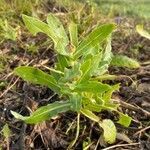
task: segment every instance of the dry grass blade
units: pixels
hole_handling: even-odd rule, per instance
[[[138,145],[141,143],[132,143],[130,144],[119,144],[115,145],[102,149],[103,150],[109,150],[119,147],[131,146]]]
[[[7,87],[7,88],[0,96],[0,98],[4,96],[12,87],[16,84],[19,79],[20,78],[17,78],[14,83]]]
[[[150,129],[150,126],[146,127],[135,133],[134,136],[135,136],[142,133],[143,132],[149,129]]]

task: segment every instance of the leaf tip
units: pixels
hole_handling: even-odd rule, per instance
[[[13,116],[17,119],[24,120],[24,117],[18,113],[14,111],[10,110],[12,111],[10,111]]]
[[[25,19],[28,17],[30,17],[24,14],[21,15],[21,16],[24,22],[24,18]]]

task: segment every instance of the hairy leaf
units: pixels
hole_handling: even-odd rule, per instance
[[[57,93],[61,92],[60,91],[60,86],[59,88],[58,84],[54,78],[54,77],[46,73],[45,73],[42,71],[33,67],[32,67],[20,66],[22,67],[17,67],[14,71],[15,74],[22,78],[26,81],[28,81],[32,83],[37,84],[43,85],[48,87]]]
[[[66,102],[55,102],[51,104],[46,105],[48,106],[43,106],[39,108],[34,112],[30,115],[32,116],[25,116],[25,117],[13,111],[11,111],[12,115],[16,118],[26,122],[27,123],[32,124],[36,124],[43,121],[50,119],[52,117],[54,117],[60,113],[65,112],[69,110],[71,110],[71,103],[68,101],[64,101]]]
[[[120,67],[137,68],[141,67],[140,66],[140,64],[135,60],[126,56],[120,55],[114,55],[112,58],[111,65],[117,66]]]

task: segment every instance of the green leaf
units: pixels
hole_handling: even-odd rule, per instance
[[[69,55],[69,54],[66,48],[69,43],[68,37],[67,36],[62,25],[58,20],[59,19],[55,18],[52,14],[49,14],[47,20],[48,24],[45,23],[41,21],[36,18],[27,16],[26,15],[22,15],[23,20],[26,26],[31,33],[35,35],[39,32],[40,32],[47,34],[51,39],[52,37],[53,43],[54,41],[55,48],[57,51],[59,53],[63,55]]]
[[[82,97],[78,94],[80,93],[73,93],[68,97],[70,98],[71,106],[72,110],[73,110],[77,112],[79,112],[81,108],[82,104]]]
[[[81,109],[80,112],[87,117],[92,120],[96,122],[99,122],[100,120],[100,118],[96,116],[93,112],[87,109]]]
[[[63,55],[59,55],[58,53],[57,58],[59,66],[59,70],[64,71],[65,68],[69,66],[67,57]]]
[[[91,146],[93,143],[90,138],[91,137],[87,137],[83,142],[82,147],[83,150],[88,150]]]
[[[64,69],[64,77],[62,77],[60,81],[65,82],[70,82],[75,81],[81,76],[80,65],[80,64],[76,62],[72,67],[72,68],[69,69],[67,68]]]
[[[150,40],[150,35],[147,31],[143,29],[143,25],[137,25],[136,27],[136,31],[142,36]]]
[[[102,98],[105,102],[109,102],[111,100],[112,94],[113,92],[119,90],[120,87],[119,84],[118,84],[111,86],[110,90],[109,90],[105,93],[103,94],[103,98]]]
[[[11,132],[9,128],[8,124],[5,124],[2,129],[3,134],[5,138],[9,138],[11,136]]]
[[[69,110],[71,110],[71,103],[69,101],[65,101],[63,102],[55,102],[51,104],[46,105],[48,106],[43,106],[39,108],[34,112],[30,115],[32,116],[25,116],[25,117],[13,111],[11,111],[12,115],[17,119],[19,119],[26,122],[27,123],[32,124],[36,124],[40,122],[45,121],[49,119],[51,119],[51,117],[54,117],[60,113],[65,112]]]
[[[116,139],[116,135],[117,133],[115,125],[110,119],[106,119],[104,120],[98,124],[103,128],[104,132],[103,134],[104,140],[110,144],[114,143]]]
[[[97,54],[92,57],[91,58],[92,63],[90,71],[91,76],[95,76],[97,72],[97,70],[99,66],[100,60],[101,62],[102,55],[103,54],[99,53]]]
[[[45,73],[42,71],[33,67],[30,67],[23,66],[15,68],[14,73],[25,80],[26,81],[28,81],[32,83],[37,84],[43,85],[48,87],[57,93],[61,92],[60,91],[60,86],[59,88],[58,84],[54,78],[54,77],[46,73]]]
[[[97,104],[95,100],[91,98],[83,98],[82,102],[83,104],[83,108],[88,110],[96,112],[100,112],[102,109],[103,108],[102,105],[98,104]]]
[[[114,55],[112,58],[111,65],[117,66],[120,67],[137,68],[141,67],[140,66],[140,64],[135,60],[126,56],[120,55]]]
[[[109,99],[109,101],[104,100],[103,97],[105,96],[101,97],[99,96],[101,95],[105,95],[105,93],[101,94],[93,95],[91,97],[88,95],[89,93],[86,95],[85,93],[86,98],[85,96],[82,101],[83,105],[83,108],[87,109],[94,112],[100,112],[101,110],[116,111],[117,111],[117,107],[118,109],[119,104],[116,104],[111,101],[110,100],[112,99]]]
[[[95,75],[95,73],[99,65],[101,58],[101,53],[100,53],[98,54],[97,54],[93,56],[92,56],[88,59],[83,62],[81,66],[81,69],[82,75],[78,82],[78,83],[82,83],[88,80],[89,80],[89,78],[93,75]]]
[[[68,40],[69,41],[66,33],[64,28],[62,24],[59,20],[59,19],[55,17],[51,12],[47,17],[47,21],[48,25],[50,28],[52,32],[54,37],[57,36],[60,38],[62,38],[63,41],[60,42],[64,43],[63,42],[68,44]]]
[[[73,22],[72,21],[69,25],[69,32],[71,44],[73,44],[76,48],[78,45],[78,37],[77,24],[76,24]]]
[[[119,120],[120,121],[116,122],[126,127],[130,127],[129,126],[132,120],[131,116],[130,118],[127,114],[125,114],[118,112],[119,114]]]
[[[118,78],[118,76],[116,75],[104,74],[105,75],[100,75],[91,79],[92,80],[98,80],[102,81],[107,80],[114,80]]]
[[[55,78],[56,81],[60,81],[58,80],[65,75],[64,74],[62,71],[59,70],[61,70],[60,67],[59,63],[55,63],[55,67],[53,67],[57,70],[55,71],[50,70],[51,75]]]
[[[104,24],[106,25],[99,26],[95,29],[81,42],[77,48],[77,50],[74,54],[74,58],[76,59],[88,52],[88,49],[89,51],[91,47],[95,47],[95,45],[97,45],[99,43],[104,41],[108,36],[115,28],[115,25],[113,24]]]
[[[89,77],[90,79],[90,71],[92,64],[91,59],[86,60],[81,66],[81,69],[80,69],[82,73],[82,75],[79,80],[78,83],[81,83],[88,80]]]
[[[69,64],[68,57],[63,55],[58,54],[57,57],[57,61],[59,61],[55,63],[55,67],[53,67],[57,70],[59,70],[64,73],[64,69],[69,66]],[[62,76],[62,74],[59,74],[55,72],[51,72],[52,76],[58,81]]]
[[[78,92],[87,92],[98,93],[100,93],[98,94],[103,93],[109,90],[110,88],[111,87],[107,84],[100,83],[95,81],[88,81],[90,82],[82,83],[77,85],[74,90]]]
[[[102,50],[100,46],[100,43],[96,44],[95,46],[91,47],[89,47],[88,51],[82,56],[82,60],[86,60],[88,58],[92,58],[90,57],[100,53]]]
[[[30,32],[34,35],[35,35],[40,32],[45,33],[49,36],[50,36],[50,30],[49,26],[45,23],[33,17],[28,16],[23,14],[22,17],[23,20],[26,26]]]
[[[53,39],[55,46],[55,48],[60,54],[65,55],[69,55],[69,49],[68,51],[67,47],[69,44],[69,40],[62,24],[59,20],[59,19],[54,16],[53,14],[49,14],[47,18],[47,22],[49,27],[51,31],[51,36],[49,36]]]
[[[102,56],[102,59],[99,65],[99,67],[97,71],[97,75],[102,75],[108,71],[108,68],[112,59],[112,54],[111,49],[112,51],[111,43],[111,39],[110,36],[107,40],[107,43],[106,48]]]
[[[108,102],[106,103],[105,101],[102,107],[103,110],[114,111],[118,112],[117,109],[119,106],[119,104]]]

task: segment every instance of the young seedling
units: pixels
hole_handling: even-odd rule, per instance
[[[35,18],[23,15],[23,20],[25,24],[29,31],[35,35],[39,32],[42,32],[46,34],[53,40],[55,52],[57,53],[57,61],[55,64],[54,68],[51,69],[51,74],[46,73],[36,68],[28,66],[24,66],[18,67],[14,70],[14,73],[19,76],[26,81],[48,87],[56,93],[61,96],[63,96],[63,100],[55,102],[39,108],[29,116],[23,116],[13,111],[10,112],[18,119],[20,119],[30,124],[35,124],[49,119],[63,112],[70,111],[74,111],[82,114],[94,121],[98,123],[100,127],[104,130],[103,135],[106,142],[111,143],[115,142],[116,136],[116,129],[115,125],[112,120],[108,119],[103,120],[94,114],[96,112],[100,112],[103,110],[115,111],[119,114],[119,118],[118,123],[127,127],[130,125],[131,119],[130,117],[118,111],[118,104],[114,103],[111,97],[113,92],[119,89],[119,84],[113,85],[105,84],[96,79],[104,77],[106,73],[108,74],[108,67],[111,62],[112,57],[111,46],[111,34],[117,27],[113,24],[105,24],[101,26],[98,26],[82,40],[78,40],[77,31],[77,25],[72,22],[69,26],[69,39],[61,22],[53,14],[49,14],[47,18],[47,24]]]
[[[4,137],[5,139],[4,140],[6,141],[7,145],[7,150],[11,149],[9,147],[10,142],[9,139],[11,135],[11,130],[9,128],[8,124],[5,124],[0,132]],[[1,150],[1,145],[0,148]]]

